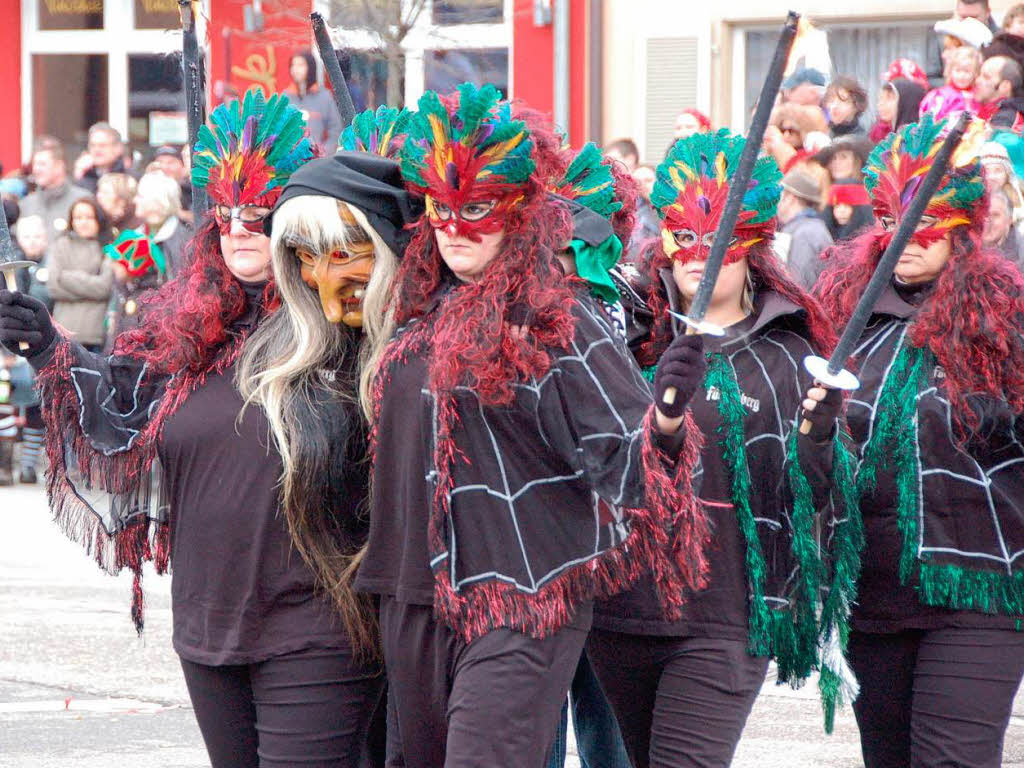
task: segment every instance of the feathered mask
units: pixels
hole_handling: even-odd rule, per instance
[[[940,148],[948,126],[946,121],[935,122],[927,112],[919,123],[909,124],[890,134],[873,149],[864,170],[864,184],[870,194],[876,218],[883,232],[884,248],[909,205]],[[977,226],[984,193],[984,185],[979,154],[983,128],[981,121],[974,120],[954,154],[949,169],[927,207],[912,240],[923,248],[941,239],[954,227],[964,225]]]
[[[617,212],[622,208],[622,203],[615,198],[615,180],[610,168],[603,163],[604,157],[595,144],[588,141],[573,158],[563,176],[551,191],[565,198],[576,201],[609,220]]]
[[[662,242],[666,255],[682,262],[706,260],[728,197],[731,181],[746,142],[745,138],[722,129],[716,133],[696,134],[676,142],[658,168],[651,199],[662,220]],[[753,246],[771,238],[775,228],[775,215],[781,191],[781,174],[773,158],[762,156],[756,161],[725,259],[725,264],[733,263],[745,257]]]
[[[304,136],[306,128],[301,112],[290,105],[285,95],[274,95],[268,101],[257,88],[248,90],[241,102],[235,101],[217,107],[211,114],[206,125],[201,126],[193,154],[192,182],[196,187],[205,188],[213,203],[234,208],[249,206],[272,207],[293,172],[312,157],[310,142]]]
[[[139,278],[152,271],[162,274],[166,273],[166,265],[165,258],[160,248],[147,234],[134,230],[129,229],[123,231],[114,242],[104,247],[104,252],[107,257],[123,266],[130,277]]]
[[[396,160],[407,134],[412,114],[407,108],[398,109],[382,105],[376,111],[366,110],[355,117],[352,123],[339,136],[339,150],[367,152]]]
[[[493,233],[502,229],[507,212],[524,197],[526,187],[535,169],[532,153],[533,143],[525,123],[511,118],[509,104],[491,84],[480,88],[464,82],[453,97],[444,101],[434,91],[428,91],[420,99],[401,153],[402,175],[413,190],[425,195],[427,216],[433,227],[446,229],[451,234],[477,239],[478,233]]]

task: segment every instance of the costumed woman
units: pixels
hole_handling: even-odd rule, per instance
[[[836,658],[823,676],[832,687],[827,697],[831,708],[841,675],[850,678],[839,661],[851,584],[829,584],[825,537],[834,545],[857,532],[845,517],[833,515],[832,474],[852,471],[852,462],[836,436],[841,393],[816,387],[800,362],[807,355],[831,348],[834,333],[820,305],[787,276],[770,251],[782,178],[772,158],[758,159],[705,319],[726,329],[724,337],[704,336],[708,370],[690,405],[705,440],[693,486],[712,528],[707,588],[687,595],[680,620],[665,618],[649,581],[597,605],[587,652],[615,711],[633,766],[728,766],[772,658],[778,663],[779,680],[798,684],[820,665],[818,610],[825,590],[831,593],[823,614]],[[679,140],[659,167],[652,199],[662,219],[662,240],[648,243],[645,260],[649,277],[646,300],[653,317],[646,343],[640,349],[640,361],[655,377],[660,353],[687,330],[676,313],[685,313],[696,292],[745,141],[743,137],[723,130]],[[809,435],[800,434],[797,427],[805,416],[813,423]]]
[[[997,253],[980,249],[987,204],[972,126],[899,261],[892,282],[875,307],[853,362],[861,383],[847,409],[849,428],[859,451],[857,485],[864,524],[865,545],[849,644],[849,658],[862,688],[854,706],[867,768],[914,765],[999,766],[1013,700],[1024,671],[1024,634],[1020,633],[1024,600],[1024,456],[1021,415],[1024,405],[1024,286],[1016,268]],[[864,169],[877,220],[862,238],[836,246],[816,289],[837,322],[847,320],[941,144],[944,126],[925,115],[920,123],[904,126],[877,146]]]
[[[316,499],[326,498],[341,508],[355,483],[346,478],[354,472],[364,485],[368,471],[365,424],[371,415],[370,380],[395,329],[391,289],[408,236],[405,227],[421,215],[423,205],[406,192],[396,156],[404,137],[410,113],[385,106],[359,114],[342,133],[337,154],[312,160],[292,175],[272,215],[272,247],[275,284],[283,307],[258,327],[244,349],[238,368],[238,388],[249,401],[259,404],[268,417],[279,453],[285,458],[281,485],[293,541],[328,589],[346,594],[359,559],[333,545],[336,520],[321,513]],[[371,732],[371,754],[384,753],[383,709]],[[358,604],[337,601],[351,610],[376,614],[366,595]],[[388,734],[396,754],[401,751],[394,733]],[[360,502],[360,510],[368,506],[368,497]],[[362,407],[362,420],[354,404]]]
[[[410,187],[426,196],[426,214],[416,227],[396,279],[398,329],[374,382],[373,472],[370,538],[356,581],[360,589],[380,596],[381,639],[407,765],[427,768],[487,765],[541,768],[551,746],[558,718],[590,624],[593,596],[616,592],[652,567],[671,610],[682,584],[700,584],[704,533],[688,485],[698,438],[685,413],[686,404],[703,371],[699,340],[687,338],[668,349],[655,389],[677,389],[674,405],[655,410],[649,388],[600,309],[572,289],[554,261],[571,236],[566,210],[550,200],[535,172],[530,134],[493,87],[464,84],[448,98],[429,91],[421,99],[402,151],[402,171]],[[528,334],[513,331],[523,315],[530,318]]]
[[[282,504],[278,486],[283,459],[268,443],[268,414],[256,408],[246,409],[233,381],[237,359],[254,329],[266,321],[275,297],[270,268],[270,240],[264,233],[265,221],[290,175],[312,156],[300,114],[281,96],[266,100],[254,89],[241,101],[218,107],[202,129],[194,153],[193,184],[206,189],[213,204],[192,243],[184,272],[143,302],[141,325],[117,339],[111,357],[95,356],[57,333],[42,305],[26,295],[0,291],[0,341],[15,350],[19,341],[30,343],[29,360],[39,372],[51,470],[48,488],[57,522],[113,574],[126,567],[135,574],[133,617],[140,631],[143,625],[141,575],[146,560],[162,573],[172,564],[173,645],[179,655],[193,707],[214,768],[281,765],[356,766],[363,750],[366,725],[383,683],[371,648],[360,645],[370,631],[353,619],[354,593],[318,587],[316,570],[293,552],[288,525],[299,514],[335,519],[339,550],[356,551],[364,541],[357,520],[366,490],[366,474],[345,473],[349,485],[298,510]],[[349,424],[359,421],[352,392]]]

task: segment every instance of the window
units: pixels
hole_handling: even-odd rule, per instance
[[[387,97],[388,81],[388,66],[385,56],[378,50],[349,50],[350,74],[348,78],[348,85],[356,112],[371,108],[375,109],[382,104],[391,102],[395,106],[401,106],[404,90],[404,77],[400,77],[395,90],[399,98],[390,102]],[[404,74],[404,65],[399,67],[399,72]]]
[[[489,83],[494,85],[504,94],[508,94],[508,49],[459,49],[426,51],[424,60],[425,72],[425,88],[442,92],[451,92],[462,82],[472,82],[478,85]]]
[[[128,109],[129,113],[127,141],[135,148],[140,148],[145,155],[150,146],[166,143],[187,144],[187,126],[180,54],[161,56],[135,54],[128,57]]]
[[[103,29],[104,7],[104,0],[36,0],[37,6],[39,30],[80,30]]]
[[[503,19],[503,0],[434,0],[432,7],[432,20],[434,24],[444,25],[491,23],[501,23]]]
[[[108,56],[100,54],[46,54],[32,56],[33,127],[34,135],[48,134],[57,137],[70,149],[85,147],[87,128],[94,123],[107,119],[108,87]],[[74,163],[74,153],[68,151],[68,168]]]
[[[882,78],[893,60],[903,57],[913,59],[927,72],[931,73],[942,70],[936,38],[930,21],[918,22],[895,22],[882,25],[870,24],[819,24],[828,34],[829,47],[834,73],[853,76],[868,90],[869,105],[868,114],[872,114]],[[745,31],[745,106],[743,124],[747,122],[760,91],[778,39],[778,28]]]
[[[135,14],[135,28],[140,29],[172,29],[180,26],[180,18],[177,0],[134,0]]]

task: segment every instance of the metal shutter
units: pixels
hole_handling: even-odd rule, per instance
[[[643,162],[656,164],[663,159],[674,137],[675,120],[680,110],[697,105],[698,37],[672,37],[668,38],[650,38],[646,40],[644,135],[641,150]]]

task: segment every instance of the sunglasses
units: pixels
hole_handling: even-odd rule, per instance
[[[230,232],[232,219],[238,220],[243,229],[252,234],[264,235],[264,221],[271,212],[269,208],[251,205],[238,207],[232,207],[218,204],[214,209],[215,217],[219,225],[222,235]]]
[[[465,221],[473,222],[482,220],[492,213],[496,205],[495,200],[465,203],[458,211],[458,217]],[[450,206],[436,201],[432,201],[434,217],[441,222],[449,222],[455,214]]]

